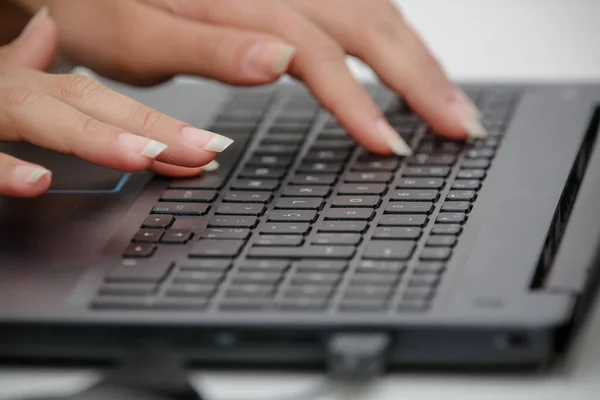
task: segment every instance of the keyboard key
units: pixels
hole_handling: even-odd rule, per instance
[[[284,168],[288,166],[292,163],[293,159],[291,156],[271,155],[264,155],[260,156],[254,156],[248,161],[247,165],[250,167],[280,167]]]
[[[313,222],[316,218],[317,215],[316,211],[310,210],[274,210],[268,213],[268,221],[275,222]]]
[[[246,178],[257,179],[255,178],[264,179],[279,179],[284,177],[286,173],[286,169],[282,168],[260,167],[250,167],[245,169],[238,175],[242,178]]]
[[[160,201],[175,202],[212,202],[216,197],[218,193],[214,190],[168,190],[161,196]]]
[[[224,274],[220,272],[194,271],[180,271],[175,274],[172,281],[176,284],[197,284],[210,285],[214,286],[223,280]]]
[[[323,298],[298,298],[284,298],[281,302],[279,306],[280,310],[291,311],[317,311],[322,310],[326,308],[328,303],[327,299]]]
[[[132,241],[138,243],[157,243],[162,235],[164,231],[161,229],[140,229],[134,237]]]
[[[309,230],[311,226],[307,223],[265,223],[258,228],[261,233],[273,235],[271,234],[294,235],[301,235],[306,234]]]
[[[148,296],[155,292],[156,288],[156,285],[152,283],[107,283],[102,286],[98,292],[100,296]]]
[[[463,200],[470,201],[474,200],[476,196],[476,192],[471,190],[452,190],[448,193],[447,198],[449,200]]]
[[[429,302],[425,300],[403,300],[398,306],[398,312],[424,312],[428,310],[429,306]]]
[[[290,266],[290,262],[281,260],[258,260],[254,261],[250,260],[246,260],[239,268],[239,272],[261,272],[282,273],[286,271]]]
[[[457,179],[461,179],[468,180],[476,179],[480,180],[486,177],[486,170],[476,169],[461,169],[457,175]]]
[[[296,174],[291,180],[291,184],[296,185],[331,185],[337,180],[336,175],[330,174],[311,174],[313,175],[305,174]]]
[[[311,247],[253,247],[248,254],[248,258],[261,258],[304,259],[317,259],[334,260],[332,259],[346,260],[352,258],[355,252],[355,248],[350,246],[315,246]]]
[[[435,201],[438,196],[438,190],[422,190],[403,189],[392,192],[391,200],[408,201]]]
[[[224,240],[200,239],[196,244],[190,254],[190,257],[220,257],[231,258],[237,256],[243,247],[245,242],[241,240]]]
[[[305,160],[309,162],[336,162],[345,161],[349,155],[348,151],[321,150],[320,150],[318,151],[312,151],[308,153]]]
[[[230,192],[226,194],[224,201],[226,202],[243,203],[267,203],[272,199],[272,194],[265,192],[258,192],[254,193],[248,192]]]
[[[238,272],[233,276],[232,281],[233,284],[259,284],[274,285],[278,284],[282,277],[282,273],[268,272]]]
[[[445,269],[445,264],[440,262],[420,262],[413,268],[413,273],[418,275],[423,274],[427,275],[430,274],[442,274]]]
[[[381,195],[386,192],[387,188],[385,184],[342,184],[338,189],[338,194],[356,195]]]
[[[432,212],[433,208],[433,203],[429,202],[391,202],[386,206],[385,211],[386,214],[428,214]]]
[[[456,235],[460,234],[462,230],[462,226],[458,224],[437,224],[433,226],[432,230],[432,234],[437,235]]]
[[[453,165],[456,160],[456,156],[448,154],[431,154],[419,153],[414,155],[410,161],[410,164],[415,166],[420,165]]]
[[[332,203],[331,202],[332,207],[346,207],[350,208],[357,207],[368,207],[373,208],[378,206],[381,200],[380,196],[337,196],[333,198]]]
[[[355,146],[353,142],[343,137],[340,139],[324,139],[319,137],[317,141],[312,144],[312,149],[325,150],[338,150],[347,151],[351,149]]]
[[[353,233],[319,233],[312,239],[312,244],[323,245],[357,245],[361,240],[361,235]]]
[[[272,297],[275,291],[275,287],[271,285],[259,284],[237,284],[233,285],[230,285],[225,293],[225,296],[230,298],[234,297],[245,297],[243,298],[252,297]]]
[[[341,279],[341,276],[337,274],[321,273],[296,273],[292,278],[290,282],[291,285],[323,285],[328,286],[337,285]]]
[[[272,191],[276,189],[279,185],[279,181],[271,179],[239,179],[232,184],[232,190],[241,190],[264,191]]]
[[[184,283],[179,284],[173,284],[168,287],[165,293],[167,297],[191,297],[196,298],[200,297],[209,298],[213,295],[216,290],[216,286],[213,284],[202,284]]]
[[[451,248],[445,247],[426,247],[423,251],[420,256],[420,260],[427,261],[447,261],[450,257],[452,252]]]
[[[330,187],[326,186],[287,186],[284,190],[282,195],[288,197],[327,197],[330,191]]]
[[[323,203],[323,200],[319,198],[298,198],[291,197],[285,198],[278,199],[275,205],[275,209],[309,209],[316,210],[320,209]]]
[[[123,257],[130,258],[147,258],[152,256],[156,249],[155,245],[147,243],[134,243],[129,245],[123,253]]]
[[[258,147],[255,152],[256,155],[292,155],[298,152],[299,146],[287,144],[276,144],[262,143]]]
[[[151,260],[129,259],[125,259],[122,264],[112,269],[107,276],[107,282],[131,282],[156,283],[163,279],[163,277],[172,269],[172,264],[168,263],[156,262]]]
[[[254,246],[298,246],[302,245],[304,240],[303,236],[297,235],[262,235],[254,242]]]
[[[291,144],[300,145],[304,141],[306,137],[304,134],[290,133],[279,132],[275,134],[270,134],[263,139],[262,143],[267,144],[288,144],[293,145]]]
[[[364,232],[368,226],[367,222],[359,221],[333,221],[329,222],[324,222],[318,225],[318,233],[337,232],[346,232],[350,233],[357,232]]]
[[[352,277],[351,284],[353,286],[368,285],[377,286],[381,285],[386,286],[395,286],[398,282],[400,278],[398,274],[384,273],[378,273],[374,274],[368,273],[357,273]]]
[[[458,201],[456,202],[450,201],[444,203],[442,207],[442,211],[451,212],[469,212],[471,208],[471,203],[466,201]]]
[[[269,308],[271,304],[271,299],[255,298],[227,298],[222,300],[219,306],[220,310],[227,311],[253,311],[265,309]]]
[[[387,309],[387,302],[385,298],[377,299],[370,298],[372,299],[343,299],[339,305],[339,309],[344,312],[366,312],[383,311]]]
[[[409,177],[438,177],[443,178],[447,177],[450,171],[450,167],[408,167],[403,171],[402,175]]]
[[[178,267],[180,271],[199,271],[216,272],[220,272],[224,273],[232,267],[233,263],[231,260],[221,259],[189,259],[180,263]]]
[[[293,285],[286,288],[285,294],[286,298],[303,298],[307,297],[314,298],[328,298],[333,291],[333,289],[331,286],[323,285]]]
[[[297,272],[311,272],[332,273],[336,273],[336,274],[344,272],[348,266],[348,263],[343,261],[321,260],[306,260],[295,263],[295,267]]]
[[[344,177],[344,181],[350,183],[387,183],[391,181],[393,177],[392,172],[351,172]]]
[[[168,229],[162,237],[160,241],[161,243],[170,244],[185,244],[192,236],[192,232],[188,230],[182,229]]]
[[[463,169],[488,169],[491,163],[489,159],[482,158],[480,159],[469,159],[465,160],[462,166]]]
[[[377,227],[373,234],[373,239],[396,239],[415,240],[419,238],[421,234],[421,228],[415,227]]]
[[[255,226],[257,222],[257,218],[252,216],[247,217],[227,216],[220,217],[216,217],[212,218],[209,222],[209,227],[230,227],[237,228],[235,227],[246,228],[251,228]]]
[[[372,219],[374,214],[374,210],[369,208],[340,208],[336,209],[332,209],[328,210],[325,214],[325,220],[364,220],[366,221]]]
[[[465,180],[467,179],[463,180],[456,180],[452,185],[452,189],[459,190],[476,190],[480,189],[481,185],[481,181],[474,179]]]
[[[208,228],[202,232],[201,237],[208,239],[216,239],[220,240],[227,239],[235,239],[242,240],[247,239],[250,235],[250,230],[245,228]]]
[[[429,237],[426,244],[427,246],[438,247],[450,247],[455,245],[457,240],[456,236],[450,235],[434,235],[430,237]]]
[[[390,297],[393,291],[393,288],[389,286],[385,287],[377,286],[366,286],[361,284],[357,286],[351,286],[347,288],[344,294],[344,298],[357,298],[368,299],[379,298],[384,299]]]
[[[397,188],[402,189],[441,189],[444,185],[445,182],[444,179],[438,178],[402,178],[398,183]]]
[[[385,159],[372,159],[360,160],[353,165],[352,168],[353,171],[395,171],[398,167],[400,161],[396,158],[389,158]]]
[[[472,159],[478,159],[482,158],[486,159],[493,158],[495,151],[489,148],[483,148],[481,149],[476,149],[470,150],[467,154],[467,158]]]
[[[91,303],[91,309],[104,310],[142,310],[151,309],[155,301],[152,297],[135,297],[113,296],[100,296]]]
[[[173,216],[167,215],[151,215],[146,218],[142,224],[142,228],[166,228],[171,225],[174,220]]]
[[[411,288],[420,287],[425,287],[434,288],[438,285],[439,281],[439,277],[436,275],[430,274],[432,275],[424,275],[414,276],[409,280],[407,285]]]
[[[208,204],[194,203],[178,203],[162,202],[154,206],[152,210],[152,214],[161,214],[184,215],[204,215],[208,212],[209,208]]]
[[[226,203],[219,206],[216,212],[217,215],[261,215],[264,211],[266,207],[262,204],[258,203],[258,204],[247,203],[241,204],[229,203],[231,204]]]
[[[379,221],[379,226],[424,226],[427,221],[427,215],[421,215],[406,214],[402,215],[383,215]]]
[[[449,224],[464,223],[466,220],[466,214],[462,212],[441,212],[436,219],[436,223],[451,223]]]
[[[398,275],[404,272],[406,268],[406,264],[402,262],[394,261],[382,261],[366,260],[362,260],[357,267],[356,272],[362,273],[373,274],[394,274]]]
[[[339,162],[315,162],[311,163],[305,163],[301,165],[298,169],[299,172],[311,174],[320,174],[324,173],[331,174],[336,174],[340,172],[343,168],[343,163]]]
[[[363,255],[363,259],[370,260],[398,260],[402,261],[407,260],[411,257],[415,247],[415,243],[410,241],[372,241],[367,247]]]

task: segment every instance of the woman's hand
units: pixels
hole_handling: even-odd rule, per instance
[[[464,94],[451,83],[438,63],[391,2],[385,0],[17,0],[32,10],[48,4],[58,22],[61,46],[71,57],[101,74],[130,83],[151,84],[181,73],[208,77],[230,83],[249,85],[274,81],[285,71],[304,81],[319,100],[362,145],[375,152],[407,155],[411,150],[388,123],[364,90],[352,76],[345,63],[345,54],[355,55],[369,64],[384,82],[406,99],[409,104],[437,133],[451,138],[483,137],[486,133],[479,120],[478,112]]]
[[[149,168],[159,173],[175,176],[197,175],[203,165],[205,169],[215,168],[214,156],[231,144],[231,139],[191,127],[108,89],[90,78],[80,75],[53,75],[42,72],[52,61],[57,43],[57,31],[53,21],[42,9],[13,43],[0,49],[0,141],[25,141],[57,151],[76,155],[96,164],[128,172],[140,171]],[[29,197],[43,193],[50,186],[51,172],[42,167],[0,153],[0,195]]]

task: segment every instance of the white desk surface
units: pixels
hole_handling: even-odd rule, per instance
[[[600,81],[600,0],[397,0],[412,23],[419,30],[454,78],[463,81],[553,81]],[[600,391],[600,306],[598,306],[577,344],[564,364],[543,373],[522,373],[495,375],[412,373],[393,374],[384,378],[355,396],[355,398],[374,400],[440,400],[529,400],[535,396],[547,400],[585,400],[598,398]],[[200,384],[209,399],[243,399],[288,398],[290,394],[301,392],[319,383],[322,377],[317,374],[252,373],[220,373],[202,372],[194,376],[194,381]],[[30,395],[68,394],[88,385],[98,377],[93,371],[36,369],[32,370],[2,369],[0,373],[0,399]],[[358,76],[367,77],[370,73],[354,63]],[[334,399],[333,394],[320,399]]]

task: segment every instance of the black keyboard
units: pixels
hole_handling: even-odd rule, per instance
[[[490,136],[482,141],[463,143],[435,138],[423,123],[398,99],[385,112],[390,122],[414,148],[416,154],[409,158],[375,156],[356,145],[341,127],[302,90],[243,90],[225,107],[210,129],[237,140],[219,159],[220,169],[195,178],[170,182],[123,254],[123,262],[109,273],[90,306],[98,310],[148,310],[312,312],[425,312],[430,308],[447,266],[492,162],[518,98],[518,90],[496,89],[469,92],[481,111]]]

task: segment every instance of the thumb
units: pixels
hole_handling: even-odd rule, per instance
[[[8,45],[0,48],[0,63],[8,66],[44,70],[50,67],[57,48],[58,36],[56,26],[54,22],[48,13],[48,8],[44,7],[37,12],[24,29],[18,38]]]

